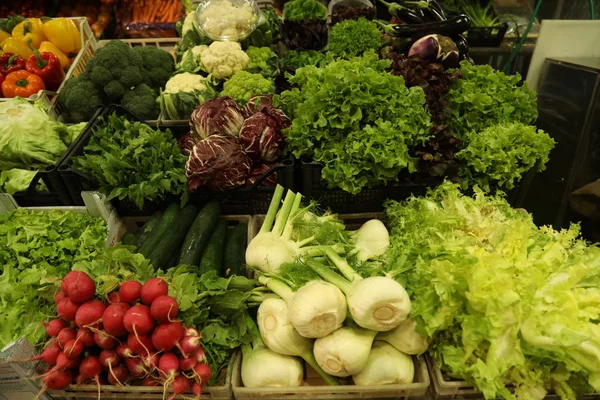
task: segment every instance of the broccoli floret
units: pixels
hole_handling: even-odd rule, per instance
[[[171,54],[157,47],[151,46],[146,46],[142,47],[136,47],[132,49],[142,60],[143,73],[145,76],[144,82],[153,88],[157,89],[164,88],[164,86],[174,71],[174,60]]]
[[[144,81],[144,76],[142,75],[142,71],[138,68],[130,66],[125,68],[121,71],[119,75],[118,80],[125,88],[131,88],[136,86]]]
[[[108,83],[103,89],[106,96],[109,101],[114,103],[118,103],[124,95],[127,89],[118,81],[115,80]]]
[[[152,120],[157,118],[160,110],[156,98],[156,94],[152,88],[145,84],[140,84],[133,89],[126,92],[121,100],[121,105],[143,120]]]
[[[65,122],[86,122],[93,116],[98,107],[102,106],[104,102],[102,94],[96,87],[92,81],[87,79],[81,79],[81,77],[76,77],[68,80],[59,95],[59,102],[63,107]]]
[[[110,82],[114,80],[113,73],[106,68],[100,65],[95,65],[89,72],[89,79],[94,82],[95,85],[101,87],[106,85]]]

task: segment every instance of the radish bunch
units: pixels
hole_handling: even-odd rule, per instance
[[[144,386],[162,386],[173,391],[173,396],[192,390],[197,397],[202,393],[202,385],[210,381],[211,373],[200,341],[201,337],[196,329],[186,328],[176,318],[180,308],[175,299],[168,295],[168,284],[160,278],[152,278],[144,284],[134,281],[128,281],[121,284],[118,290],[109,294],[107,303],[95,298],[96,283],[85,273],[73,270],[63,278],[60,291],[55,296],[58,318],[45,323],[46,333],[51,337],[42,353],[33,359],[45,361],[50,367],[44,376],[44,389],[62,390],[72,383],[83,384],[94,380],[99,386],[102,381],[115,385],[123,385],[139,380]]]

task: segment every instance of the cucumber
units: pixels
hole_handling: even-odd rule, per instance
[[[141,229],[137,236],[136,245],[139,249],[143,245],[148,238],[152,232],[158,225],[160,221],[163,214],[162,211],[157,211],[148,219]]]
[[[226,277],[233,275],[246,276],[245,252],[247,243],[247,234],[248,226],[244,223],[240,223],[232,229],[228,230],[227,239],[224,256],[225,275]]]
[[[225,245],[227,230],[227,222],[223,220],[219,220],[215,229],[202,256],[198,269],[200,275],[210,271],[216,271],[218,276],[223,276],[223,268]]]
[[[135,245],[137,238],[135,234],[130,232],[126,232],[128,233],[125,233],[122,239],[122,244],[125,245],[129,246],[131,245]]]
[[[139,248],[138,252],[142,254],[147,258],[149,258],[150,254],[163,239],[167,230],[171,228],[176,221],[180,213],[180,205],[174,203],[167,207],[167,208],[160,219],[157,225],[152,231],[149,236]]]
[[[218,222],[220,211],[220,204],[215,201],[206,204],[197,215],[186,236],[183,242],[179,258],[178,265],[184,264],[194,266],[198,266],[203,253]]]
[[[182,209],[174,223],[165,232],[161,240],[150,253],[148,259],[155,268],[164,270],[168,267],[169,262],[179,251],[182,243],[186,235],[198,212],[197,208],[192,205],[187,205]]]

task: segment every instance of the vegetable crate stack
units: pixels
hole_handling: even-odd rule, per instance
[[[9,17],[16,23],[9,32],[0,29],[0,98],[4,99],[17,97],[28,98],[32,97],[37,98],[41,91],[46,91],[50,94],[54,94],[62,89],[64,83],[77,69],[89,46],[95,44],[95,39],[86,18],[82,17],[49,19],[45,21],[39,18]],[[11,28],[4,25],[5,30]]]
[[[427,349],[428,341],[416,333],[413,322],[407,319],[411,309],[411,302],[407,293],[400,283],[385,276],[362,277],[354,268],[365,262],[376,268],[389,247],[389,234],[382,221],[359,214],[343,220],[332,214],[317,215],[315,202],[302,208],[302,195],[288,191],[281,206],[284,188],[277,186],[268,215],[256,218],[253,236],[246,251],[246,265],[255,272],[255,278],[266,292],[254,317],[248,314],[245,321],[253,340],[242,346],[242,361],[233,378],[234,392],[237,399],[280,398],[412,398],[425,396],[429,385],[429,378],[424,360],[417,356]],[[347,230],[353,224],[361,227],[354,231]]]

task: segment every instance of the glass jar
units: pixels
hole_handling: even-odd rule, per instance
[[[196,9],[196,16],[198,25],[203,34],[215,41],[237,41],[242,40],[249,36],[256,28],[259,24],[261,15],[259,7],[254,0],[203,0]]]
[[[371,1],[367,0],[333,0],[329,3],[328,12],[329,13],[331,26],[344,20],[351,19],[359,19],[360,17],[364,17],[370,20],[374,19],[376,15],[376,9]]]

